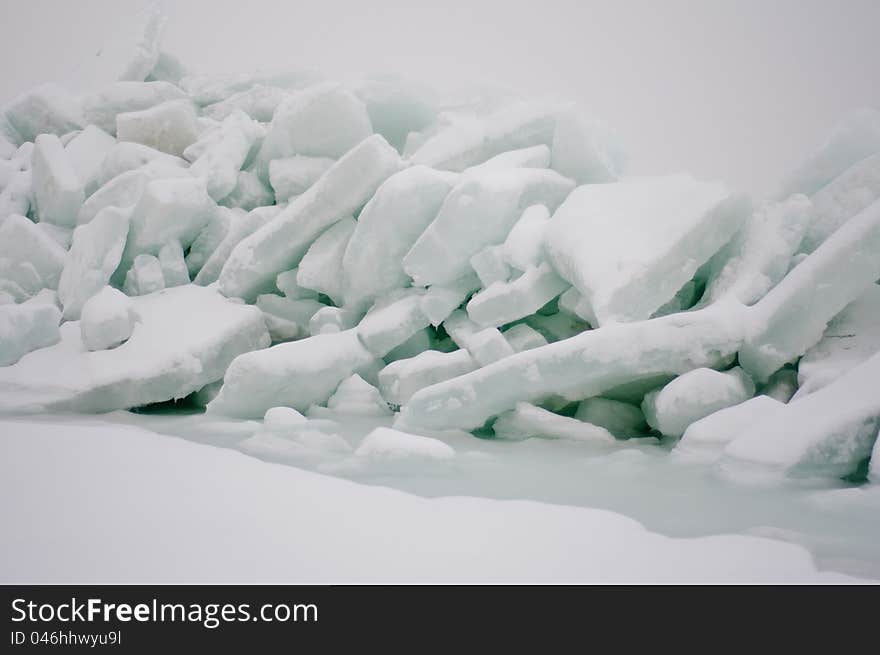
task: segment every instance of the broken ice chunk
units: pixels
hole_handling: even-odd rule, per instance
[[[125,293],[130,296],[146,295],[164,289],[165,283],[161,265],[156,256],[141,254],[136,257],[131,267],[125,275],[124,286]]]
[[[792,256],[797,252],[807,228],[813,216],[812,205],[805,195],[796,194],[781,202],[764,205],[754,212],[734,238],[709,261],[709,281],[702,302],[711,302],[727,293],[732,293],[742,304],[751,305],[759,300],[786,275]]]
[[[36,351],[10,368],[0,369],[0,386],[15,389],[15,397],[10,399],[19,410],[38,411],[53,410],[89,413],[110,411],[181,398],[221,378],[231,360],[241,353],[268,346],[269,340],[261,314],[256,308],[227,300],[215,291],[194,285],[186,285],[133,299],[139,321],[129,339],[119,347],[109,350],[90,352],[83,348],[79,322],[67,322],[61,328],[61,343]],[[40,322],[41,330],[51,323],[45,320]]]
[[[474,273],[470,273],[448,284],[431,286],[421,299],[420,304],[422,311],[434,327],[438,326],[445,320],[476,290],[480,287],[480,281]]]
[[[191,150],[203,146],[189,169],[191,173],[205,182],[209,195],[215,200],[221,200],[234,190],[238,181],[238,175],[253,145],[262,132],[262,128],[255,122],[242,112],[236,112],[227,117],[208,138],[203,134],[196,143],[189,146],[182,154],[189,160]],[[206,139],[206,145],[201,146]]]
[[[479,278],[480,282],[483,287],[488,287],[496,282],[505,283],[510,279],[511,275],[510,269],[503,257],[503,250],[502,246],[495,245],[486,247],[471,257],[470,262],[471,266]]]
[[[305,416],[293,408],[287,407],[274,407],[267,410],[263,419],[264,423],[264,427],[278,433],[282,433],[288,431],[292,428],[300,427],[308,423]]]
[[[604,428],[619,438],[630,437],[644,433],[647,427],[644,415],[638,406],[617,400],[600,397],[593,397],[581,401],[575,413],[575,419]]]
[[[297,282],[298,268],[295,268],[278,274],[276,281],[276,286],[287,298],[294,299],[318,299],[318,293],[312,290],[301,287]]]
[[[503,335],[515,352],[520,352],[542,346],[548,343],[545,337],[537,331],[522,322],[504,331]]]
[[[493,157],[482,163],[464,170],[462,174],[467,175],[488,170],[506,170],[516,168],[547,168],[550,164],[551,151],[547,145],[541,144],[535,146],[504,152]]]
[[[801,246],[802,252],[811,253],[844,223],[880,198],[880,152],[856,163],[815,193],[812,198],[814,208],[813,219],[809,225]]]
[[[573,192],[553,216],[546,234],[545,246],[550,259],[559,274],[577,288],[590,304],[599,325],[614,321],[630,321],[648,318],[694,276],[696,270],[726,243],[741,226],[748,213],[748,201],[740,196],[729,196],[722,185],[698,182],[686,174],[582,186]]]
[[[829,321],[880,277],[880,206],[879,199],[847,222],[793,270],[759,302],[750,309],[751,332],[739,354],[740,363],[756,380],[762,382],[783,365],[794,360],[819,341]]]
[[[435,438],[417,435],[386,427],[377,427],[366,436],[354,453],[356,457],[360,457],[392,462],[424,459],[429,460],[447,460],[455,457],[455,451],[447,444]]]
[[[436,218],[423,233],[403,259],[403,268],[417,284],[427,285],[448,283],[468,272],[471,257],[486,246],[502,243],[526,207],[540,203],[554,210],[573,188],[572,182],[552,171],[540,169],[515,169],[507,171],[489,171],[462,179],[447,196]]]
[[[188,271],[191,277],[199,274],[216,252],[232,233],[237,231],[232,227],[247,221],[247,213],[241,210],[218,207],[210,213],[206,222],[188,248],[185,258]],[[218,267],[213,281],[215,280],[223,261],[217,263]],[[257,221],[261,226],[266,221]],[[241,240],[241,235],[233,244]],[[226,257],[232,248],[225,253]]]
[[[473,117],[462,120],[458,119],[436,133],[429,136],[410,157],[412,162],[444,170],[460,171],[473,166],[503,152],[544,144],[549,145],[553,138],[556,108],[542,103],[518,101],[507,105],[481,118]]]
[[[191,283],[189,275],[181,246],[176,240],[172,240],[161,247],[157,257],[163,273],[164,285],[167,288]]]
[[[390,416],[391,412],[378,390],[367,382],[360,376],[355,374],[342,381],[327,403],[327,408],[337,414],[353,416]]]
[[[519,319],[532,314],[563,292],[569,285],[566,281],[559,277],[548,263],[544,262],[538,266],[529,268],[521,276],[510,282],[496,282],[473,296],[466,306],[468,314],[478,325],[496,327]]]
[[[45,134],[62,135],[82,128],[85,123],[80,104],[68,93],[57,85],[46,84],[32,89],[12,101],[3,109],[2,113],[8,123],[14,130],[14,136],[18,137],[16,145],[35,140],[38,135]]]
[[[13,172],[8,183],[0,194],[0,222],[8,215],[15,214],[27,216],[33,204],[32,173],[29,169]]]
[[[624,161],[622,150],[611,130],[606,126],[582,113],[575,108],[570,108],[557,116],[552,145],[552,168],[581,184],[614,182],[622,172]]]
[[[60,340],[59,326],[61,315],[57,307],[41,304],[24,303],[26,304],[0,304],[0,366],[8,366],[17,362],[27,353],[56,343]]]
[[[771,397],[783,403],[789,402],[798,389],[798,372],[792,367],[783,367],[773,374],[762,388],[761,393]]]
[[[208,196],[203,181],[193,178],[153,180],[147,184],[131,215],[131,228],[122,259],[122,267],[126,266],[138,254],[157,254],[163,245],[174,239],[184,248],[189,248],[204,227],[209,223],[218,209]]]
[[[265,123],[270,122],[276,109],[280,103],[290,97],[290,92],[277,87],[261,85],[255,85],[249,89],[233,94],[223,100],[204,107],[202,112],[204,116],[220,121],[237,111],[242,111],[255,120]]]
[[[41,134],[36,138],[33,156],[33,186],[37,210],[41,221],[72,228],[77,223],[77,214],[84,200],[83,186],[68,157],[58,137],[50,134]]]
[[[97,351],[113,348],[125,342],[131,335],[134,328],[135,319],[134,306],[132,300],[121,292],[106,285],[102,290],[87,300],[83,307],[80,323],[82,339],[85,346],[89,351]]]
[[[649,425],[666,436],[680,437],[692,423],[721,409],[742,403],[754,395],[755,386],[751,379],[738,367],[723,373],[707,368],[700,368],[684,373],[661,389],[648,394],[642,404],[642,409]]]
[[[275,199],[272,192],[253,172],[246,170],[237,172],[235,188],[218,203],[231,208],[241,208],[247,212],[259,207],[272,206]]]
[[[400,169],[401,163],[398,153],[381,136],[375,135],[364,140],[341,158],[311,187],[270,222],[240,242],[235,248],[224,266],[219,279],[221,291],[226,295],[251,299],[260,292],[274,286],[275,277],[281,272],[296,266],[310,245],[323,231],[346,215],[351,215],[370,199],[382,182]]]
[[[117,135],[116,117],[120,114],[142,111],[169,101],[186,99],[186,94],[175,85],[165,82],[143,82],[121,81],[105,86],[83,98],[83,110],[86,122],[93,124],[111,135]]]
[[[533,266],[537,266],[544,258],[544,238],[546,231],[549,226],[550,214],[546,207],[542,205],[533,205],[525,210],[508,235],[503,244],[503,253],[507,262],[518,269],[524,271]]]
[[[125,208],[135,206],[148,183],[152,180],[174,178],[189,178],[189,171],[177,165],[166,162],[157,161],[136,169],[125,172],[113,178],[90,196],[83,204],[77,216],[77,225],[83,225],[92,220],[102,209],[112,206]]]
[[[564,439],[601,444],[614,443],[615,437],[606,429],[577,419],[559,415],[526,402],[518,402],[514,410],[501,414],[493,424],[494,434],[499,438],[520,440],[533,437],[555,439]]]
[[[83,188],[89,185],[98,172],[107,154],[115,148],[116,142],[114,138],[99,128],[93,125],[89,125],[65,146],[66,155]]]
[[[309,333],[313,335],[336,333],[354,328],[363,316],[363,312],[337,307],[324,307],[315,312],[308,324]]]
[[[365,103],[373,129],[387,139],[398,151],[402,151],[408,134],[422,129],[432,122],[437,115],[436,100],[432,92],[418,84],[388,76],[380,76],[359,81],[354,90],[355,94]]]
[[[7,217],[0,225],[0,257],[12,265],[25,264],[31,265],[39,277],[41,288],[57,288],[67,254],[52,238],[31,221],[23,216],[13,214]]]
[[[784,407],[784,403],[765,395],[760,395],[739,404],[719,410],[691,424],[673,450],[675,456],[691,460],[712,461],[719,457],[725,446],[741,434],[749,431],[753,425],[760,423]]]
[[[379,388],[384,398],[389,402],[399,406],[405,404],[415,392],[423,388],[464,374],[474,370],[479,366],[467,350],[461,349],[447,353],[429,350],[410,358],[398,360],[384,367],[378,374]]]
[[[317,238],[300,261],[297,276],[297,284],[301,287],[319,292],[328,296],[335,305],[342,305],[343,282],[342,275],[343,256],[357,223],[352,217],[345,217],[333,225]]]
[[[787,475],[795,477],[841,477],[853,473],[865,458],[869,456],[880,426],[880,396],[876,391],[876,382],[880,373],[880,354],[877,354],[823,388],[787,404],[742,432],[726,447],[718,466],[723,475],[744,479],[757,479]]]
[[[813,194],[837,177],[852,165],[868,156],[880,151],[880,110],[869,108],[852,111],[835,127],[824,143],[797,169],[791,175],[783,186],[782,197],[787,196],[793,193]]]
[[[269,163],[269,180],[277,200],[284,201],[303,193],[311,186],[335,163],[335,159],[324,157],[297,156],[273,159]]]
[[[365,347],[377,357],[384,357],[389,351],[403,343],[415,333],[429,325],[429,321],[420,308],[421,291],[414,292],[380,301],[368,312],[357,328],[358,337]]]
[[[305,412],[312,404],[324,404],[342,380],[372,364],[374,356],[361,345],[355,330],[348,330],[343,332],[313,336],[302,340],[279,344],[267,349],[247,353],[236,358],[228,368],[220,394],[208,405],[207,412],[241,418],[260,418],[268,407],[283,405]]]
[[[400,262],[421,234],[434,219],[455,180],[455,176],[420,166],[413,166],[390,176],[377,190],[358,217],[357,225],[343,259],[345,286],[345,304],[364,308],[381,296],[395,289],[409,285],[410,281]]]
[[[271,160],[298,154],[317,157],[339,158],[373,133],[369,117],[363,103],[340,84],[326,83],[302,91],[281,102],[276,109],[257,158],[266,175]]]
[[[490,327],[478,331],[466,337],[464,341],[467,348],[481,366],[486,366],[514,354],[514,349],[497,328]]]
[[[58,295],[64,309],[64,319],[69,320],[78,320],[84,302],[107,284],[119,264],[129,230],[130,210],[113,207],[104,208],[89,224],[79,226],[74,230],[72,244],[58,284]]]
[[[830,321],[820,341],[806,352],[799,362],[797,376],[798,390],[793,399],[798,399],[827,385],[851,369],[880,351],[880,285],[870,285],[861,295]]]
[[[194,107],[189,100],[173,100],[139,111],[118,114],[116,118],[116,128],[117,136],[120,141],[131,141],[143,144],[172,155],[182,156],[184,150],[198,139],[200,129]]]
[[[146,170],[166,170],[172,167],[185,168],[188,164],[182,158],[167,154],[145,145],[131,142],[117,142],[104,157],[91,179],[86,185],[86,194],[90,195],[118,176],[129,171],[140,169],[154,162],[160,162],[160,164]]]
[[[576,400],[597,395],[627,382],[684,372],[703,366],[717,366],[737,352],[743,339],[745,308],[733,302],[722,302],[702,310],[640,322],[617,324],[585,332],[559,342],[512,355],[468,374],[428,387],[416,393],[402,409],[401,419],[405,424],[432,429],[462,428],[469,429],[481,426],[488,418],[514,408],[518,401],[536,401],[553,396]]]
[[[180,85],[199,105],[210,105],[221,101],[235,94],[249,89],[258,85],[276,87],[291,90],[304,88],[317,82],[320,78],[315,72],[306,70],[283,70],[279,71],[259,71],[251,73],[240,73],[187,76],[180,80]]]
[[[326,306],[313,299],[293,299],[270,294],[257,296],[256,305],[263,313],[269,333],[273,341],[283,341],[308,336],[310,322],[314,314]]]

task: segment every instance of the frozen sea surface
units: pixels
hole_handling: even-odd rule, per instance
[[[743,486],[715,478],[705,467],[676,462],[661,443],[641,440],[606,448],[561,441],[500,442],[469,437],[447,440],[458,453],[453,461],[399,466],[383,463],[319,473],[259,460],[232,450],[260,427],[260,422],[223,419],[201,414],[116,412],[99,416],[10,417],[0,422],[4,525],[17,526],[4,538],[1,577],[5,582],[70,581],[494,581],[721,581],[832,582],[855,578],[880,579],[880,522],[865,520],[880,510],[880,487]],[[342,436],[355,446],[367,430],[389,418],[352,419],[343,425]]]

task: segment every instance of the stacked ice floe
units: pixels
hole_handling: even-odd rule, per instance
[[[115,49],[134,57],[112,61],[102,54],[84,79],[103,82],[76,93],[49,85],[34,89],[4,107],[0,116],[0,378],[0,402],[6,410],[106,411],[189,397],[215,415],[266,420],[243,448],[308,461],[375,459],[446,461],[456,454],[443,438],[463,430],[503,439],[563,438],[612,447],[618,440],[649,435],[678,439],[678,456],[712,461],[725,473],[863,476],[880,426],[880,288],[880,112],[868,109],[851,115],[787,183],[780,198],[754,205],[745,197],[686,175],[622,178],[621,157],[610,131],[569,105],[493,95],[455,102],[398,79],[378,78],[347,85],[325,81],[309,71],[215,76],[190,75],[158,46],[164,21],[151,13],[142,34]]]

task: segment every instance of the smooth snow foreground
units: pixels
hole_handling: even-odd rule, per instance
[[[479,581],[528,582],[852,582],[846,575],[817,571],[806,549],[772,540],[738,535],[676,540],[647,531],[635,521],[611,512],[522,501],[500,501],[467,497],[425,499],[385,488],[369,487],[284,466],[263,463],[232,451],[199,445],[132,427],[4,420],[0,424],[0,487],[5,498],[17,498],[0,506],[0,519],[7,528],[2,543],[1,582],[387,582],[398,581],[475,582]]]

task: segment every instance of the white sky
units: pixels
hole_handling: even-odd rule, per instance
[[[773,188],[781,176],[809,152],[846,110],[860,106],[880,106],[880,0],[539,0],[309,0],[180,0],[169,3],[165,47],[195,71],[216,72],[303,66],[339,76],[371,72],[394,72],[445,86],[459,79],[493,81],[533,94],[548,94],[576,100],[617,129],[627,145],[633,174],[685,170],[760,194]],[[0,44],[0,103],[37,83],[61,79],[86,53],[94,51],[145,0],[0,0],[0,22],[5,26]]]

